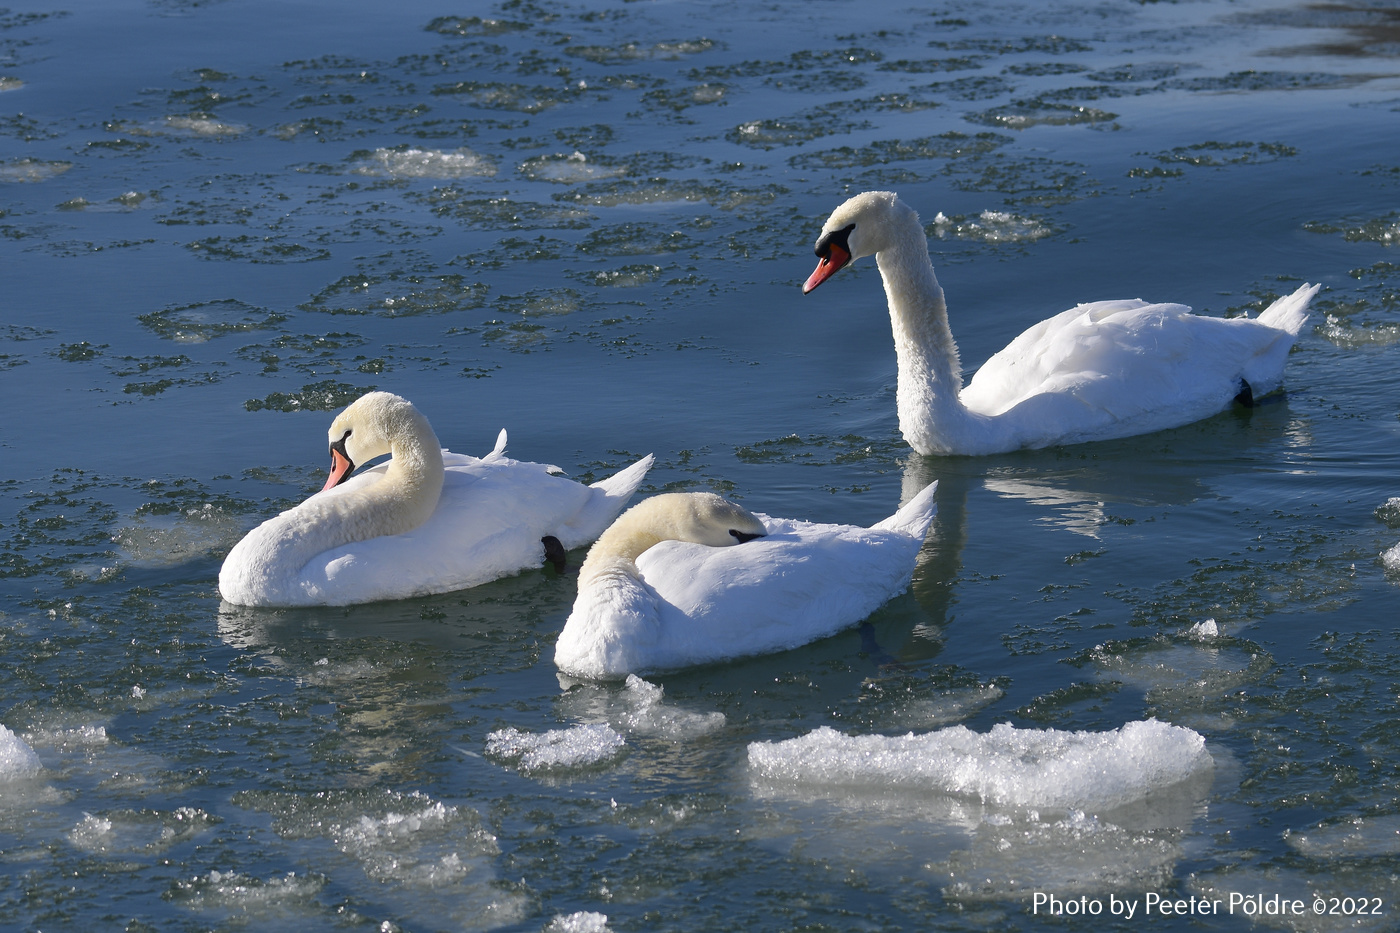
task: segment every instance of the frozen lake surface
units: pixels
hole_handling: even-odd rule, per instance
[[[1395,928],[1400,887],[1400,300],[1399,9],[1393,3],[1260,0],[885,3],[505,2],[497,5],[236,0],[78,0],[0,8],[0,927],[27,930],[741,931]],[[247,529],[321,487],[332,414],[371,387],[410,397],[452,450],[483,455],[507,427],[512,457],[554,463],[587,482],[654,452],[645,492],[713,488],[765,514],[869,526],[937,478],[939,512],[910,587],[861,626],[795,651],[607,685],[558,678],[551,657],[576,584],[542,569],[455,594],[345,609],[249,610],[220,604],[220,560]],[[979,458],[918,457],[899,436],[894,400],[895,356],[879,278],[868,259],[804,298],[820,224],[849,194],[895,189],[923,218],[967,374],[1027,326],[1082,301],[1135,297],[1239,316],[1308,281],[1324,285],[1285,373],[1286,392],[1262,405],[1142,438]],[[1143,917],[1150,897],[1221,906],[1217,913]],[[1302,914],[1261,913],[1268,899],[1306,901]]]

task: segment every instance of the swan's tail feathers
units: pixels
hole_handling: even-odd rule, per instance
[[[936,512],[935,492],[939,484],[935,481],[927,486],[891,516],[873,525],[871,529],[901,532],[922,540],[926,535]]]
[[[571,549],[593,541],[607,528],[622,511],[645,477],[654,462],[654,456],[650,454],[611,477],[588,486],[592,496],[571,520],[557,531],[556,535],[565,548]]]
[[[483,462],[488,462],[504,458],[507,441],[507,430],[502,428],[498,435],[494,449],[484,457],[482,458]]]
[[[1277,329],[1285,331],[1295,336],[1300,332],[1308,317],[1308,307],[1310,302],[1320,289],[1321,285],[1305,284],[1292,293],[1275,301],[1257,318],[1258,322]]]

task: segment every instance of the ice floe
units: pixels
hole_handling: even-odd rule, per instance
[[[522,772],[552,772],[591,767],[612,761],[621,754],[625,746],[624,738],[607,724],[590,724],[538,733],[527,733],[511,727],[492,732],[487,736],[486,753],[489,757],[514,764]]]
[[[0,725],[0,781],[30,776],[42,770],[42,765],[37,755],[27,743],[4,725]]]
[[[308,842],[322,838],[346,858],[341,860],[321,854],[315,858],[319,870],[343,884],[361,884],[346,869],[356,865],[365,878],[380,885],[373,896],[404,916],[404,926],[481,930],[519,922],[527,905],[523,894],[501,887],[494,865],[501,849],[477,812],[469,807],[445,804],[419,792],[404,793],[378,790],[345,790],[302,794],[271,791],[243,791],[234,796],[238,806],[268,813],[274,818],[273,828],[283,839]],[[196,895],[203,882],[196,878]]]
[[[748,749],[749,766],[756,775],[769,780],[851,787],[914,789],[970,797],[1013,807],[1095,809],[1119,807],[1189,778],[1213,764],[1202,737],[1194,731],[1152,719],[1128,723],[1119,729],[1103,732],[1018,729],[1004,722],[983,735],[959,725],[926,734],[847,736],[826,726],[789,741],[751,743]]]
[[[0,161],[0,182],[26,183],[31,182],[41,182],[66,172],[73,167],[73,163],[64,161],[48,161],[28,158]]]
[[[451,151],[411,148],[404,149],[380,148],[367,153],[360,153],[348,170],[353,174],[396,178],[415,178],[446,179],[495,175],[497,170],[492,160],[464,147]]]
[[[1381,553],[1380,557],[1387,571],[1393,573],[1400,573],[1400,543]]]
[[[1034,217],[1023,217],[1006,212],[984,211],[975,217],[955,216],[951,218],[939,211],[928,231],[933,235],[943,238],[949,236],[992,243],[1015,243],[1032,242],[1059,232],[1052,224]]]
[[[1394,856],[1400,853],[1400,815],[1386,815],[1371,817],[1356,816],[1343,822],[1320,826],[1303,832],[1286,834],[1285,838],[1290,847],[1301,854],[1315,859],[1362,858]]]
[[[1216,619],[1208,618],[1191,626],[1187,633],[1188,637],[1196,641],[1208,641],[1217,638],[1220,634]]]
[[[571,690],[560,699],[560,704],[570,717],[593,723],[604,722],[621,734],[653,737],[678,742],[694,739],[722,729],[726,721],[725,714],[718,712],[692,712],[664,702],[664,687],[629,674],[621,691],[610,685],[575,682],[566,675],[560,675],[561,684]]]
[[[608,933],[607,920],[607,915],[598,912],[581,911],[570,914],[555,916],[545,929],[545,933]]]

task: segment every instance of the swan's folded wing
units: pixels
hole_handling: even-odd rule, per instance
[[[1225,319],[1193,314],[1183,305],[1119,301],[1081,305],[1031,328],[978,370],[960,397],[969,408],[982,414],[1011,416],[1027,424],[1050,424],[1060,439],[1141,432],[1188,423],[1223,409],[1240,390],[1240,379],[1247,371],[1263,373],[1254,362],[1262,355],[1279,358],[1263,381],[1262,392],[1276,387],[1283,357],[1275,352],[1281,341],[1292,342],[1287,334],[1244,319]]]
[[[563,525],[552,532],[567,550],[579,547],[598,538],[619,515],[642,482],[654,462],[654,456],[650,454],[612,476],[588,486],[588,498],[573,517]]]
[[[427,522],[409,532],[355,542],[322,553],[302,571],[302,585],[312,596],[310,601],[328,604],[349,604],[454,591],[485,583],[544,563],[542,538],[571,519],[588,501],[591,491],[576,482],[550,475],[543,465],[500,458],[490,461],[462,457],[463,462],[448,465],[438,506]]]
[[[860,621],[908,586],[922,539],[898,531],[771,520],[769,537],[722,549],[678,541],[665,541],[644,552],[636,563],[661,600],[662,637],[651,669],[673,668],[793,648],[826,637]]]

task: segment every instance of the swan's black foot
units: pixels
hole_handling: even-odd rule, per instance
[[[557,573],[564,574],[567,570],[567,553],[558,538],[548,534],[541,539],[545,552],[545,558],[547,562],[553,565]]]
[[[861,622],[858,629],[861,641],[861,651],[874,661],[880,671],[903,670],[907,669],[904,664],[884,650],[877,640],[873,626],[868,622]]]
[[[1245,379],[1241,378],[1240,381],[1241,388],[1238,394],[1235,396],[1234,401],[1244,407],[1249,408],[1255,407],[1255,402],[1251,386]]]

